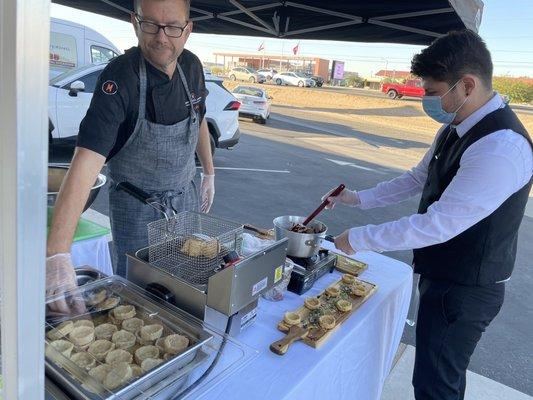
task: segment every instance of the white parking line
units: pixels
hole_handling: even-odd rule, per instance
[[[363,170],[374,172],[380,174],[386,174],[385,172],[372,168],[366,167],[349,162],[338,160],[337,160],[326,158],[326,160],[327,160],[341,166],[347,166]]]
[[[225,170],[244,171],[257,172],[278,173],[290,173],[290,171],[286,170],[275,170],[257,169],[245,168],[225,167],[215,167],[215,170]],[[198,170],[202,167],[197,167]]]

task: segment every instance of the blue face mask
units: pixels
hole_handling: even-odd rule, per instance
[[[455,119],[457,113],[465,103],[468,98],[467,96],[462,104],[453,112],[447,112],[443,109],[441,100],[461,81],[459,80],[445,93],[441,96],[424,96],[422,100],[423,108],[427,115],[436,121],[440,123],[447,124],[451,124]]]

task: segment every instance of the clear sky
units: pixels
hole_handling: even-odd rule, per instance
[[[492,54],[496,75],[525,76],[533,77],[533,0],[484,0],[485,5],[479,34],[486,40]],[[410,60],[423,47],[410,45],[380,44],[318,41],[300,41],[299,56],[317,56],[322,58],[342,60],[346,62],[345,70],[358,72],[362,75],[370,75],[386,67],[391,70],[409,70]],[[266,54],[289,54],[298,41],[291,39],[284,40],[267,38],[196,34],[192,33],[186,47],[198,55],[203,62],[214,62],[213,51],[246,52],[258,54],[257,49],[263,41]],[[130,24],[112,19],[58,5],[52,4],[50,16],[69,20],[86,25],[104,35],[122,50],[136,45],[136,39]]]

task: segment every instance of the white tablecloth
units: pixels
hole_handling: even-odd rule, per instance
[[[111,260],[108,243],[108,235],[98,237],[74,242],[71,247],[71,254],[74,267],[89,266],[94,268],[102,272],[107,275],[113,275],[112,263]]]
[[[373,252],[361,252],[354,257],[369,264],[369,269],[362,274],[360,278],[379,285],[378,291],[364,304],[318,349],[314,349],[301,342],[295,343],[284,356],[278,356],[269,351],[269,345],[284,336],[276,327],[286,311],[297,309],[303,302],[303,297],[316,296],[329,285],[340,278],[339,272],[328,274],[319,280],[314,287],[301,297],[288,291],[282,302],[269,302],[261,298],[256,322],[239,335],[237,339],[260,351],[260,355],[237,372],[231,375],[199,398],[218,400],[262,399],[275,400],[287,399],[292,400],[321,400],[336,399],[379,400],[384,382],[389,372],[401,338],[409,306],[412,286],[412,269],[404,263]],[[224,356],[214,370],[224,367]]]

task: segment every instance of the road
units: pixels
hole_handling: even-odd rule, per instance
[[[381,181],[392,178],[419,160],[432,141],[432,132],[423,135],[407,131],[390,134],[379,134],[370,127],[362,131],[347,120],[328,118],[319,112],[303,111],[287,107],[275,107],[271,119],[264,126],[241,120],[242,139],[233,151],[218,150],[215,157],[216,173],[216,196],[212,211],[216,215],[269,228],[274,217],[282,215],[307,215],[319,204],[321,196],[329,189],[343,182],[349,187],[359,189],[369,188]],[[533,329],[533,271],[532,267],[533,253],[533,218],[525,216],[520,233],[518,255],[513,279],[507,284],[506,300],[503,309],[484,335],[473,356],[470,367],[473,371],[533,396],[533,373],[531,333]],[[356,208],[338,207],[319,216],[333,235],[353,226],[382,223],[415,212],[418,200],[413,199],[392,207],[363,211]],[[51,162],[67,161],[71,149],[59,147],[51,150]],[[108,214],[107,193],[103,190],[93,206],[99,211]],[[393,252],[385,254],[411,264],[411,252]],[[403,342],[414,344],[414,329],[406,325]]]

